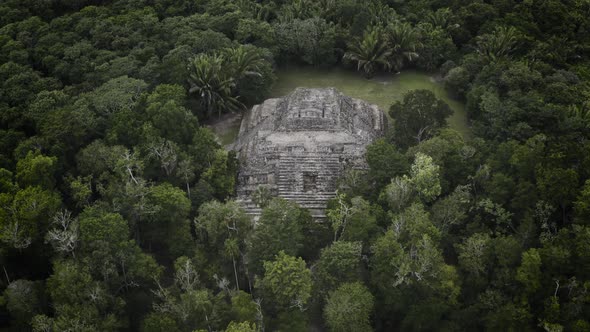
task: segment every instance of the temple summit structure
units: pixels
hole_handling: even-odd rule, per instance
[[[237,189],[238,200],[256,220],[262,211],[252,202],[250,196],[260,186],[267,186],[272,195],[281,197],[298,203],[303,207],[309,209],[315,219],[324,219],[327,201],[335,196],[338,179],[346,168],[366,169],[365,152],[367,145],[383,134],[387,124],[387,119],[379,108],[364,101],[346,96],[334,88],[313,89],[309,88],[297,88],[293,93],[281,98],[269,99],[254,107],[243,116],[237,141],[229,147],[236,151],[240,162]]]

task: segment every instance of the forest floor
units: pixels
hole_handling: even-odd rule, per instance
[[[214,117],[210,120],[204,123],[206,127],[210,129],[214,132],[218,139],[219,143],[223,146],[233,143],[238,134],[243,114],[243,112],[236,112],[234,113],[230,113],[224,114],[219,117]]]

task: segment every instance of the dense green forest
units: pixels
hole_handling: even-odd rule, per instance
[[[582,0],[15,0],[0,1],[0,264],[0,325],[12,331],[372,331],[590,331],[590,2]],[[450,108],[427,90],[413,90],[387,110],[394,120],[388,134],[367,149],[368,172],[349,170],[341,180],[337,198],[330,203],[327,222],[315,223],[307,210],[260,190],[253,199],[264,209],[256,228],[233,198],[238,164],[233,153],[222,148],[204,122],[227,112],[240,112],[268,97],[278,67],[287,64],[347,67],[369,78],[377,73],[412,68],[436,73],[456,98],[465,101],[472,133],[467,139],[446,126]]]

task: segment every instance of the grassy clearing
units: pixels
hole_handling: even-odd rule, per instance
[[[441,84],[428,74],[412,70],[405,71],[399,74],[385,74],[379,75],[370,80],[363,78],[361,74],[353,71],[337,68],[324,70],[308,67],[293,67],[278,71],[278,79],[272,93],[273,98],[288,94],[297,87],[335,87],[345,94],[353,97],[362,99],[377,105],[387,112],[392,103],[401,99],[406,91],[417,89],[427,89],[433,91],[436,96],[447,102],[454,112],[449,119],[450,127],[460,132],[464,137],[468,137],[470,133],[464,105],[450,96]]]
[[[433,91],[436,96],[447,102],[454,112],[449,119],[449,126],[458,131],[466,138],[471,136],[464,105],[451,97],[439,83],[430,75],[422,72],[411,70],[405,71],[399,74],[385,74],[379,75],[370,80],[365,79],[362,75],[356,72],[339,68],[327,69],[319,69],[311,67],[290,67],[278,71],[277,76],[278,78],[270,97],[278,97],[286,95],[298,87],[310,87],[314,88],[335,87],[345,94],[353,97],[362,99],[377,105],[387,112],[392,103],[401,99],[407,91],[417,89],[427,89]],[[239,129],[239,122],[234,122],[221,126],[222,130],[218,131],[213,127],[223,144],[230,144],[237,136]]]

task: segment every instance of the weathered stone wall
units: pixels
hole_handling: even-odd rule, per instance
[[[335,195],[337,179],[346,167],[367,168],[364,156],[366,146],[382,134],[386,126],[386,119],[382,111],[366,102],[343,95],[334,88],[322,89],[311,89],[299,88],[286,97],[266,100],[263,104],[254,106],[243,118],[237,141],[230,147],[238,152],[240,163],[237,192],[238,197],[249,213],[257,217],[261,211],[250,201],[250,195],[261,185],[267,186],[273,194],[297,202],[302,206],[309,209],[316,218],[324,218],[327,201]]]

